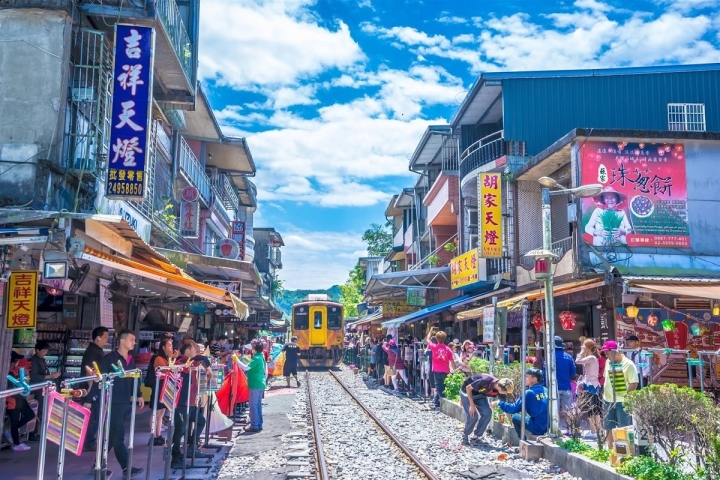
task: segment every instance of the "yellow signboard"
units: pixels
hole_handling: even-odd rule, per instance
[[[481,173],[478,178],[479,197],[478,200],[481,207],[481,211],[478,220],[481,226],[480,234],[481,254],[482,258],[497,258],[503,256],[502,233],[502,177],[501,173]]]
[[[479,271],[479,261],[478,250],[475,249],[452,259],[450,263],[451,283],[451,288],[455,289],[467,286],[476,283],[480,280]]]
[[[406,315],[415,311],[416,307],[408,305],[406,301],[382,301],[383,315],[383,319],[391,319],[400,317]]]
[[[5,299],[6,307],[6,329],[22,329],[35,328],[37,321],[37,304],[39,272],[35,271],[12,271],[7,286]]]

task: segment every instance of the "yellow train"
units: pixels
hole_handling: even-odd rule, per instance
[[[299,364],[304,367],[330,367],[338,365],[342,359],[344,335],[344,320],[342,304],[333,301],[326,295],[309,295],[300,303],[294,304],[292,308],[292,335],[297,336],[300,349]]]

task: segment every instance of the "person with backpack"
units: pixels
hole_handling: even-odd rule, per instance
[[[173,354],[173,340],[167,338],[160,341],[158,352],[151,357],[144,383],[146,387],[151,388],[151,403],[155,398],[156,381],[157,375],[156,368],[161,367],[169,366],[170,360]],[[161,402],[162,394],[161,389],[158,394],[155,424],[155,430],[152,434],[152,446],[164,446],[166,439],[161,435],[163,422],[162,420],[166,406]],[[161,381],[158,388],[162,389],[163,383]],[[151,430],[152,428],[152,417],[151,419]]]

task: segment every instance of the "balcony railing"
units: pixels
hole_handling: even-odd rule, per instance
[[[395,233],[393,243],[393,247],[403,247],[404,245],[404,233],[401,228]]]
[[[498,131],[483,138],[470,145],[466,150],[462,152],[460,159],[460,177],[463,178],[471,172],[501,157],[506,154],[506,149],[503,131]]]
[[[457,139],[448,137],[443,138],[442,151],[442,172],[458,172],[458,146]]]
[[[498,258],[487,258],[487,275],[489,276],[507,273],[512,271],[513,265],[512,259],[509,257],[502,257]]]
[[[175,0],[152,0],[155,4],[155,8],[157,16],[162,24],[169,39],[187,77],[190,82],[194,82],[193,67],[194,62],[192,45]]]
[[[237,210],[239,204],[239,200],[238,196],[232,187],[226,175],[217,175],[211,179],[211,184],[219,200],[220,200],[227,210]]]
[[[211,190],[211,185],[210,180],[193,152],[184,139],[181,139],[180,158],[180,168],[199,191],[200,195],[206,206],[210,206]]]
[[[553,261],[553,263],[558,263],[562,259],[565,254],[573,248],[572,236],[556,241],[551,244],[551,250],[557,257]],[[534,268],[535,260],[534,258],[528,258],[521,255],[520,261],[520,265],[529,270],[531,270]]]

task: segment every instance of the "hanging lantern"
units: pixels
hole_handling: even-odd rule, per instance
[[[702,328],[701,324],[697,323],[696,323],[691,326],[691,331],[694,336],[700,336],[702,333]]]
[[[719,303],[716,301],[713,306],[712,311],[712,315],[718,317],[716,316],[720,316],[720,303]]]
[[[628,317],[632,318],[636,318],[639,312],[639,308],[633,305],[629,305],[631,306],[626,307],[626,313]]]
[[[532,319],[532,323],[536,330],[540,331],[543,328],[544,322],[542,314],[539,313],[534,315]]]
[[[564,311],[559,313],[559,317],[561,325],[564,330],[572,330],[575,328],[577,320],[577,314],[571,311]]]
[[[656,326],[658,322],[658,316],[653,313],[652,313],[648,315],[647,320],[648,325],[652,327]]]
[[[666,319],[662,321],[662,327],[665,332],[673,332],[675,329],[675,324],[674,320]]]

